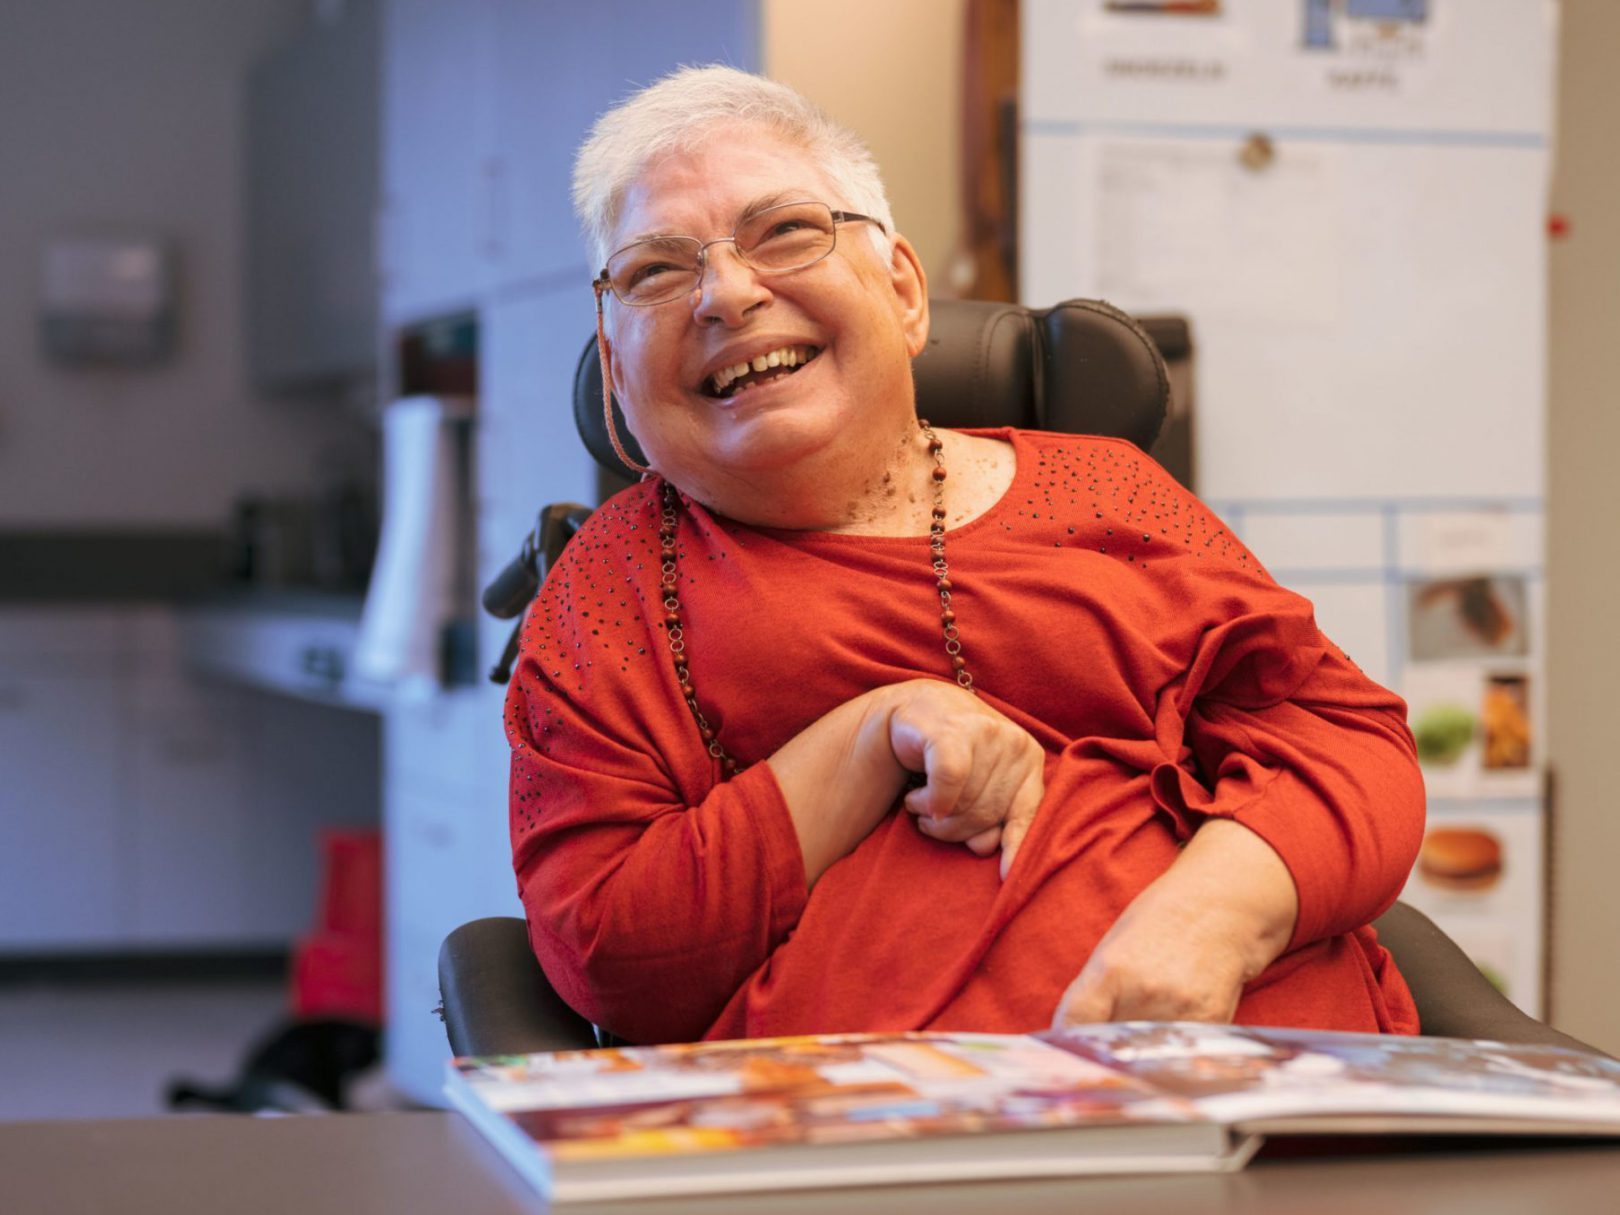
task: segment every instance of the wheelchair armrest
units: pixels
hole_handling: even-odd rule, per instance
[[[1562,1046],[1598,1053],[1591,1047],[1523,1013],[1488,980],[1461,948],[1423,913],[1399,901],[1373,923],[1381,941],[1390,952],[1411,991],[1418,1010],[1423,1035],[1483,1039],[1515,1043]]]
[[[452,1051],[457,1055],[498,1055],[596,1047],[597,1043],[592,1025],[566,1005],[551,986],[532,951],[523,920],[513,917],[493,917],[468,922],[452,932],[440,948],[438,970],[446,1029]]]

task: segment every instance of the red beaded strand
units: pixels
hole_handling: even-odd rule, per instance
[[[661,583],[667,640],[682,694],[692,714],[708,753],[721,764],[726,777],[738,770],[737,762],[726,751],[698,705],[686,655],[678,592],[678,560],[676,550],[676,534],[679,499],[675,487],[665,480],[662,487],[662,506],[659,531],[661,554]]]
[[[919,419],[919,426],[927,442],[929,451],[935,462],[932,472],[933,500],[930,525],[930,548],[941,608],[941,620],[945,651],[949,657],[955,679],[966,691],[975,692],[973,678],[962,655],[960,638],[952,603],[952,587],[945,550],[946,511],[944,507],[944,485],[948,475],[942,457],[943,442],[939,439],[926,419]]]

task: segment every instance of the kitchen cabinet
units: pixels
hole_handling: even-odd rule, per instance
[[[553,0],[467,0],[452,6],[436,0],[389,0],[383,19],[382,279],[384,320],[398,324],[475,305],[486,291],[566,278],[588,295],[593,268],[580,244],[570,196],[573,154],[597,114],[619,96],[685,62],[707,62],[723,56],[747,65],[758,60],[756,0],[703,0],[675,6],[662,0],[619,0],[611,5],[558,6]]]
[[[319,827],[375,824],[379,799],[377,717],[193,679],[185,669],[175,608],[153,604],[98,608],[0,607],[0,954],[286,948],[312,921],[316,903]]]
[[[248,841],[249,815],[243,810],[250,792],[244,748],[253,725],[251,696],[235,689],[198,684],[173,667],[139,672],[131,681],[128,794],[129,932],[142,945],[227,946],[257,937],[244,898],[244,876],[264,859],[253,856]]]
[[[390,787],[411,787],[427,784],[440,790],[467,793],[504,789],[508,757],[502,723],[502,690],[491,684],[481,683],[415,702],[401,701],[389,706],[383,745],[385,779]]]
[[[70,947],[104,947],[123,939],[127,922],[128,823],[123,804],[123,772],[129,752],[128,709],[132,669],[126,643],[129,615],[119,610],[81,607],[50,610],[33,607],[0,610],[0,951],[35,952]]]
[[[377,298],[375,265],[379,146],[377,0],[349,0],[310,22],[297,38],[256,65],[248,84],[246,111],[247,344],[254,380],[268,391],[295,391],[363,378],[373,372]]]
[[[410,1097],[431,1104],[441,1104],[442,1064],[448,1049],[442,1024],[430,1011],[438,1004],[437,957],[441,941],[458,925],[483,916],[522,914],[511,864],[505,790],[508,754],[501,725],[502,693],[491,686],[461,690],[419,705],[401,705],[388,714],[385,737],[385,818],[388,946],[389,1072],[391,1082]]]
[[[382,18],[382,195],[380,233],[383,311],[385,322],[395,324],[468,308],[492,284],[500,251],[497,239],[500,167],[495,153],[492,70],[495,30],[495,0],[388,0]]]
[[[594,326],[590,295],[569,285],[507,294],[488,305],[483,315],[482,408],[476,434],[477,573],[480,586],[486,585],[516,556],[542,505],[569,500],[589,504],[596,500],[596,465],[578,438],[570,402],[572,368]],[[479,641],[483,667],[492,666],[509,636],[513,624],[480,614]]]
[[[319,833],[324,828],[376,828],[381,808],[381,721],[376,713],[269,694],[251,693],[252,719],[245,759],[250,794],[240,805],[246,815],[245,836],[250,863],[241,878],[244,913],[253,935],[284,943],[310,930],[315,918],[320,888]]]
[[[118,942],[126,930],[125,850],[120,772],[125,753],[123,702],[128,682],[122,674],[81,671],[45,674],[0,671],[0,895],[0,950],[41,951],[65,946],[100,947]]]
[[[570,198],[573,155],[598,114],[622,96],[684,64],[724,61],[746,66],[758,63],[757,0],[693,0],[675,5],[663,0],[617,0],[613,3],[560,6],[552,0],[497,0],[494,68],[496,147],[500,163],[500,283],[506,287],[564,275],[589,300],[589,281],[599,267],[590,265],[580,241]]]

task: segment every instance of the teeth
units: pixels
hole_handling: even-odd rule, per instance
[[[715,392],[723,395],[736,380],[750,372],[760,373],[773,368],[795,368],[809,362],[813,355],[813,348],[806,346],[790,346],[771,351],[720,369],[711,376],[711,383]]]

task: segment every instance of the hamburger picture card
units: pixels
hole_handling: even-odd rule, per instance
[[[1428,825],[1414,870],[1400,898],[1426,913],[1450,935],[1497,987],[1529,1014],[1538,1016],[1542,1000],[1541,939],[1544,853],[1540,807],[1534,802],[1482,800],[1471,802],[1431,802]]]

